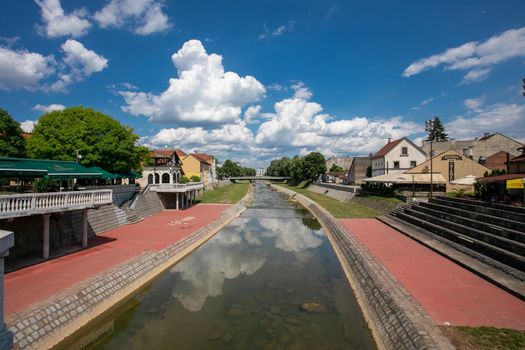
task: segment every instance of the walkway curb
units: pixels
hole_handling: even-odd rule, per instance
[[[444,337],[436,324],[428,314],[393,275],[376,259],[372,255],[367,248],[363,245],[337,220],[321,206],[300,194],[279,186],[271,185],[274,189],[286,194],[303,206],[317,218],[325,231],[352,288],[365,318],[380,349],[454,349],[448,339]]]
[[[237,204],[226,210],[222,216],[189,236],[157,252],[147,251],[84,281],[77,284],[50,298],[23,311],[10,316],[6,321],[8,327],[14,334],[15,349],[49,349],[57,345],[93,320],[125,302],[134,296],[160,274],[165,271],[199,247],[235,218],[241,214],[253,200],[253,188],[251,185],[248,192]]]

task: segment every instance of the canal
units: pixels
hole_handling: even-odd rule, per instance
[[[110,315],[89,326],[59,348],[120,349],[355,349],[376,349],[375,344],[350,287],[326,236],[318,222],[305,209],[296,207],[284,196],[262,183],[256,183],[252,206],[189,256],[158,278],[145,290]]]

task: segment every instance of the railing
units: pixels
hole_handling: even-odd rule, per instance
[[[195,183],[179,184],[150,184],[148,188],[152,191],[159,192],[179,192],[183,193],[189,191],[196,190],[200,190],[204,188],[204,184],[201,182],[193,182]]]
[[[19,194],[11,195],[0,195],[0,218],[6,218],[46,213],[51,213],[56,211],[73,210],[93,207],[99,205],[109,204],[112,203],[112,190],[94,190],[92,191],[58,192],[46,193]]]

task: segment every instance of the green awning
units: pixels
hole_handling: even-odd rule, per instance
[[[33,178],[38,177],[43,177],[55,179],[86,178],[100,178],[102,173],[85,167],[78,163],[73,161],[61,161],[18,158],[0,157],[0,177],[29,177]]]
[[[91,170],[101,173],[101,178],[104,179],[115,179],[120,178],[120,176],[116,174],[113,174],[99,167],[94,166],[89,168]]]
[[[118,177],[116,178],[121,178],[136,179],[140,178],[143,176],[139,173],[131,170],[124,173],[122,173],[114,174]]]

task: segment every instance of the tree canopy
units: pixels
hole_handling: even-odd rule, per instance
[[[426,130],[428,134],[428,136],[427,140],[430,141],[436,142],[447,141],[448,139],[448,135],[449,134],[445,133],[445,129],[444,126],[440,120],[439,116],[435,116],[432,120],[432,121],[431,125],[427,125]]]
[[[73,107],[59,111],[55,111],[42,115],[34,129],[32,137],[28,140],[27,147],[28,154],[34,158],[61,160],[77,160],[77,152],[81,156],[80,163],[86,166],[98,166],[110,172],[117,173],[140,169],[141,160],[149,155],[149,150],[142,146],[137,145],[138,136],[134,133],[132,128],[122,125],[117,121],[102,113],[89,108]]]
[[[250,176],[256,176],[256,170],[251,168],[243,167],[231,160],[227,159],[223,164],[217,171],[220,178],[227,177]]]
[[[21,128],[19,123],[14,120],[9,114],[8,112],[0,108],[0,156],[16,157],[20,157],[24,156],[25,152],[25,141],[22,135],[23,132]]]
[[[342,167],[334,163],[329,170],[331,172],[342,172],[346,170]]]
[[[291,177],[296,180],[310,180],[314,181],[318,179],[320,175],[326,172],[326,162],[324,156],[318,152],[313,152],[304,157],[296,156],[292,159],[285,157],[271,161],[270,165],[267,169],[266,174],[270,176],[282,176]]]

